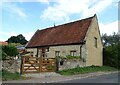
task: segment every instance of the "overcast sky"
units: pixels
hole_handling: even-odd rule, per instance
[[[15,36],[19,34],[23,34],[27,40],[29,40],[35,32],[38,29],[42,29],[54,26],[54,22],[56,26],[57,25],[58,25],[73,21],[79,20],[85,18],[93,16],[95,14],[97,14],[99,25],[101,35],[102,34],[106,33],[109,35],[113,33],[114,32],[118,32],[118,1],[120,0],[2,0],[2,2],[0,2],[0,19],[2,23],[0,23],[0,41],[4,41],[8,39],[11,36]]]

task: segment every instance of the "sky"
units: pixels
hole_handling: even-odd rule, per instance
[[[113,34],[113,32],[118,32],[118,21],[119,23],[118,14],[118,4],[119,0],[0,0],[0,41],[5,41],[12,36],[15,36],[19,34],[23,34],[27,40],[30,40],[34,33],[39,29],[43,29],[54,26],[55,23],[56,27],[58,25],[74,21],[89,17],[94,16],[92,15],[97,14],[98,22],[101,35],[107,33],[107,35]]]

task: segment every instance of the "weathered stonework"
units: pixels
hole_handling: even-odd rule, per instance
[[[73,68],[77,66],[83,67],[86,66],[96,65],[97,66],[101,66],[103,65],[103,61],[102,54],[103,48],[100,35],[99,28],[97,20],[97,18],[98,17],[94,16],[88,29],[84,40],[85,41],[84,44],[68,45],[52,46],[49,47],[49,52],[46,52],[47,57],[50,58],[55,58],[56,54],[55,56],[55,51],[60,51],[60,57],[65,57],[66,55],[70,55],[70,51],[74,51],[72,50],[76,51],[76,56],[80,56],[81,58],[81,60],[79,61],[65,61],[63,65],[59,67],[60,69],[58,70]],[[37,48],[27,48],[27,51],[32,51],[33,53],[34,58],[37,54]],[[97,48],[95,45],[95,38],[97,41]]]
[[[76,51],[76,56],[80,56],[80,46],[82,45],[67,45],[63,46],[53,46],[49,47],[49,52],[46,52],[48,58],[55,58],[55,51],[60,51],[60,55],[61,57],[65,57],[66,55],[70,55],[70,51],[74,51],[72,50]],[[34,58],[36,54],[37,56],[37,48],[28,48],[25,50],[33,52],[33,53]]]
[[[85,38],[86,42],[85,46],[86,44],[86,66],[97,65],[98,66],[102,66],[103,64],[102,60],[103,62],[102,55],[102,50],[103,48],[100,35],[99,31],[99,27],[97,22],[97,18],[95,17],[94,17],[91,24],[89,29]],[[97,39],[97,47],[95,47],[95,39],[94,41],[95,36]]]
[[[71,51],[75,50],[76,52],[76,56],[80,56],[80,45],[66,45],[64,46],[54,46],[49,48],[49,57],[55,57],[55,51],[60,51],[60,55],[61,57],[65,57],[66,55],[70,55],[70,51]]]
[[[85,64],[82,60],[76,59],[70,59],[72,60],[67,60],[63,62],[63,65],[59,65],[59,70],[69,69],[77,67],[84,67],[85,65]]]
[[[2,69],[5,70],[15,73],[13,72],[19,72],[20,73],[21,64],[21,60],[4,60],[6,61],[2,61]]]
[[[27,48],[29,49],[25,49],[29,52],[33,52],[33,57],[36,57],[37,55],[37,48]]]

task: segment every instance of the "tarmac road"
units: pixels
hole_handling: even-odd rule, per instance
[[[118,73],[106,74],[105,75],[96,76],[96,77],[94,76],[94,77],[83,78],[83,79],[75,79],[75,80],[63,81],[58,83],[118,83],[119,82],[120,83],[120,75],[119,75],[119,78],[118,78]],[[119,74],[120,74],[120,73]]]

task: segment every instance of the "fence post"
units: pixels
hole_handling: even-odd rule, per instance
[[[23,72],[23,57],[21,57],[21,61],[20,70],[20,74],[24,73]]]

